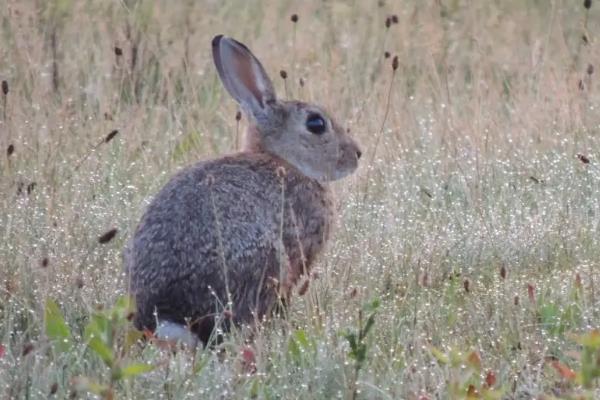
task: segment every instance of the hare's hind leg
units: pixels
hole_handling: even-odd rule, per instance
[[[159,320],[157,327],[154,334],[158,340],[173,344],[181,343],[193,350],[197,345],[199,340],[198,336],[189,330],[186,326],[176,323],[164,320]]]

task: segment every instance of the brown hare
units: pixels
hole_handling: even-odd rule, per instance
[[[249,124],[243,151],[190,166],[176,175],[163,187],[150,204],[125,251],[125,265],[130,277],[130,288],[137,305],[135,324],[139,328],[154,331],[157,337],[196,345],[198,338],[206,345],[216,324],[229,320],[236,324],[251,324],[269,313],[280,297],[286,298],[299,277],[308,272],[329,237],[335,210],[326,182],[344,177],[356,170],[361,152],[355,141],[319,106],[296,101],[278,101],[271,82],[262,65],[246,46],[235,40],[219,35],[212,40],[213,59],[223,85],[247,115]]]

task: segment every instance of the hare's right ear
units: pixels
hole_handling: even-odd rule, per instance
[[[276,101],[276,97],[272,83],[261,64],[258,60],[245,45],[233,39],[218,35],[212,41],[212,52],[214,61],[221,80],[228,91],[246,112],[251,113],[257,120],[265,116],[268,105]]]

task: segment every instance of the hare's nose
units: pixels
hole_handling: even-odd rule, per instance
[[[360,159],[362,155],[362,152],[359,150],[357,150],[356,153],[357,159]]]

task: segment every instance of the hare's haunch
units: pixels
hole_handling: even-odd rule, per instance
[[[239,104],[250,120],[243,152],[212,160],[199,162],[176,175],[163,187],[150,204],[125,251],[125,264],[131,279],[131,291],[137,303],[136,327],[156,331],[157,336],[191,342],[197,337],[206,344],[217,321],[250,324],[268,314],[280,296],[286,297],[300,276],[307,273],[329,237],[334,213],[333,203],[325,182],[347,176],[356,169],[361,153],[358,146],[324,110],[316,105],[277,99],[271,82],[263,67],[246,46],[230,38],[216,36],[212,43],[213,58],[223,85]]]

